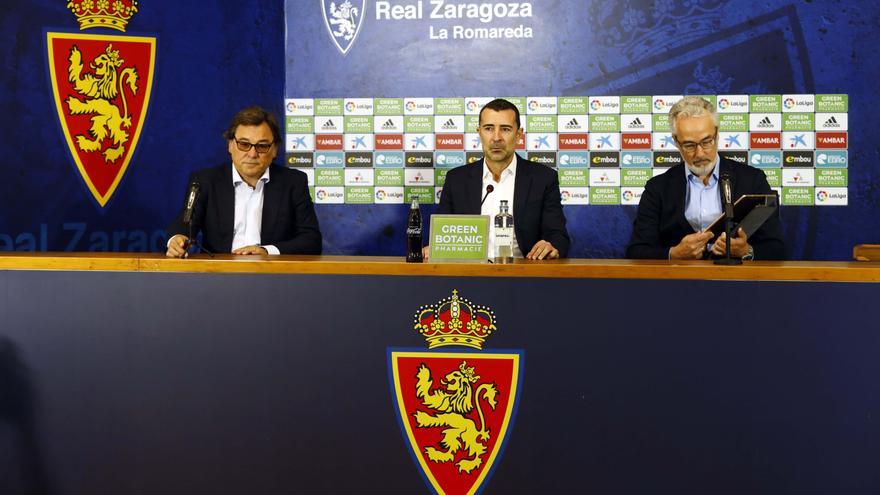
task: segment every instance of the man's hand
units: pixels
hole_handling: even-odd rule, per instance
[[[189,240],[187,236],[181,234],[177,234],[170,239],[167,245],[166,257],[175,258],[184,258],[188,256],[187,250],[189,246]]]
[[[527,259],[535,259],[539,260],[548,259],[555,259],[559,258],[559,252],[550,242],[543,240],[539,240],[525,257]]]
[[[741,258],[747,255],[749,251],[749,246],[745,232],[741,228],[737,230],[736,237],[731,239],[730,247],[731,257],[734,258]],[[712,247],[712,253],[717,256],[724,256],[726,248],[726,233],[721,233],[721,234]]]
[[[423,261],[425,261],[425,262],[429,260],[430,250],[430,246],[424,246],[422,249]]]
[[[701,259],[705,251],[708,243],[714,235],[712,232],[707,231],[705,232],[700,232],[687,235],[681,240],[679,244],[671,248],[669,254],[670,259],[675,260]]]
[[[250,246],[246,246],[235,249],[232,252],[232,254],[241,255],[268,255],[268,251],[264,248],[255,244]]]

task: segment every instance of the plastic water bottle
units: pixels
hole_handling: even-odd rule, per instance
[[[513,249],[514,221],[513,216],[509,213],[509,209],[507,200],[500,200],[500,212],[495,216],[494,243],[495,248],[494,259],[494,263],[513,263]]]

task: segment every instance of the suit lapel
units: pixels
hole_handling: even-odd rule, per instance
[[[517,219],[525,210],[526,201],[528,197],[532,179],[530,164],[516,154],[517,166],[514,185],[513,203],[514,226],[522,225]]]
[[[463,211],[470,214],[480,214],[481,210],[481,202],[484,195],[482,178],[484,166],[483,160],[479,160],[471,166],[468,172],[468,179],[466,183],[467,190],[465,191],[466,203]]]
[[[232,163],[223,168],[223,173],[220,174],[221,179],[215,190],[217,197],[218,218],[220,223],[220,238],[227,239],[231,242],[233,237],[234,221],[234,205],[235,201],[234,190],[232,183]]]
[[[261,229],[261,242],[264,242],[262,238],[266,238],[266,233],[272,231],[272,226],[275,225],[277,213],[280,209],[283,189],[283,185],[280,183],[282,179],[281,174],[277,172],[274,166],[270,166],[270,170],[269,181],[264,184],[262,214]]]
[[[687,177],[685,173],[685,169],[686,165],[682,164],[680,170],[672,172],[679,177],[673,177],[671,184],[671,197],[676,200],[675,216],[677,223],[686,231],[693,231],[693,228],[687,220],[685,214],[687,194]]]

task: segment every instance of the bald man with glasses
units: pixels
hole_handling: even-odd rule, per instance
[[[719,182],[721,174],[730,174],[733,201],[745,194],[773,194],[763,171],[718,156],[718,117],[714,106],[704,98],[688,95],[670,108],[669,120],[674,140],[684,162],[649,180],[641,197],[630,242],[626,250],[626,258],[685,260],[724,256],[726,239],[723,233],[716,238],[704,230],[722,214],[721,192]],[[750,238],[740,229],[731,236],[731,256],[749,260],[779,260],[785,257],[781,226],[778,217],[773,215]]]
[[[203,237],[202,245],[206,251],[216,253],[249,254],[321,254],[322,238],[314,208],[309,194],[307,176],[302,172],[273,164],[281,141],[280,131],[275,116],[259,107],[249,107],[237,112],[224,134],[232,162],[196,172],[190,176],[188,184],[199,183],[199,194],[192,214],[192,232],[194,236],[201,232]],[[166,253],[168,257],[186,257],[192,241],[187,237],[189,230],[184,221],[185,208],[167,230],[169,238]]]

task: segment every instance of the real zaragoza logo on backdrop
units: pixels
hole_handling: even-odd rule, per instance
[[[522,377],[523,351],[482,352],[484,342],[496,328],[494,313],[488,308],[471,304],[454,290],[452,296],[443,299],[436,304],[421,307],[414,317],[414,327],[427,341],[429,350],[409,349],[388,349],[390,382],[399,422],[409,449],[429,487],[441,495],[462,495],[479,493],[500,460],[505,439],[513,424]],[[446,350],[452,347],[464,348],[457,350]]]
[[[350,50],[359,32],[366,13],[366,0],[344,0],[340,2],[335,1],[321,0],[321,4],[324,21],[333,42],[339,51],[344,55]]]
[[[99,205],[103,208],[113,195],[129,165],[140,136],[150,99],[156,56],[156,38],[99,34],[47,32],[48,65],[56,108],[66,142],[83,181]],[[80,31],[95,28],[113,29],[124,32],[128,22],[138,10],[138,0],[71,0],[66,5],[79,21]]]

